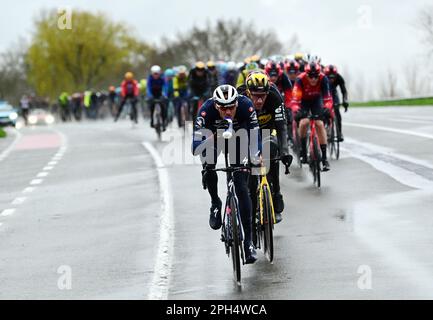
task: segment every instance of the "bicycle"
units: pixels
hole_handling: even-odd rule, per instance
[[[253,239],[254,245],[261,250],[263,243],[263,252],[269,262],[273,263],[274,253],[273,234],[274,224],[276,224],[276,220],[270,184],[267,179],[267,171],[265,166],[260,166],[260,173],[257,177],[258,182],[256,194],[257,202],[257,208],[255,208],[253,223]],[[285,173],[286,175],[290,173],[288,164],[286,166]],[[275,158],[270,161],[280,161],[282,158]]]
[[[204,96],[195,96],[191,98],[189,114],[189,120],[195,120],[201,107],[205,100]]]
[[[326,129],[327,129],[328,144],[329,144],[330,157],[334,156],[336,160],[338,160],[340,155],[340,145],[339,147],[340,142],[338,138],[337,129],[336,117],[331,115],[331,117]],[[335,106],[338,107],[342,104],[339,104]]]
[[[163,112],[162,108],[163,100],[161,99],[154,99],[153,101],[154,105],[153,120],[154,127],[157,134],[158,140],[159,141],[163,140],[162,139],[161,135],[163,130],[163,123],[162,112]]]
[[[223,221],[221,229],[221,241],[224,242],[226,255],[231,256],[234,278],[238,285],[240,285],[241,279],[241,259],[243,264],[245,264],[245,255],[243,242],[244,240],[244,233],[241,221],[239,205],[239,201],[236,195],[233,176],[234,172],[249,171],[252,169],[246,166],[230,166],[228,158],[227,145],[227,140],[232,137],[232,123],[230,122],[229,128],[224,132],[223,136],[226,140],[225,157],[225,168],[214,169],[206,167],[202,170],[202,180],[203,188],[206,189],[206,173],[210,171],[217,172],[225,172],[227,175],[227,194],[224,209]]]
[[[320,116],[311,115],[308,117],[310,121],[309,130],[307,134],[308,138],[308,146],[307,150],[309,151],[308,158],[309,167],[311,172],[313,176],[314,183],[319,189],[321,186],[321,167],[320,165],[322,157],[321,154],[319,141],[317,133],[315,121],[317,120],[321,120]]]

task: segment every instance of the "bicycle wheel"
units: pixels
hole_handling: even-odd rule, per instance
[[[336,139],[335,128],[335,124],[336,123],[332,122],[330,130],[330,134],[328,137],[328,142],[330,153],[330,159],[332,156],[336,157],[336,143],[335,145]]]
[[[230,203],[230,219],[232,239],[231,244],[231,254],[233,266],[233,271],[235,280],[240,284],[241,278],[240,252],[240,247],[241,243],[240,241],[239,226],[237,217],[238,213],[238,208],[234,198],[231,198]]]
[[[302,168],[301,157],[301,141],[298,130],[297,131],[296,125],[295,127],[296,122],[292,125],[293,131],[292,135],[293,137],[293,148],[296,155],[297,161],[298,164],[300,168]]]
[[[272,212],[272,200],[270,195],[270,191],[267,186],[263,186],[263,228],[264,236],[263,234],[264,244],[264,251],[265,255],[270,262],[274,261],[273,260],[274,251],[273,240],[273,228],[274,222]]]
[[[314,138],[313,140],[313,144],[314,158],[313,163],[315,175],[315,182],[318,188],[320,188],[321,184],[321,173],[320,164],[321,160],[320,151],[318,144],[317,138]]]
[[[336,133],[337,131],[337,126],[336,119],[334,119],[334,125],[333,123],[334,129],[334,133],[335,131],[334,135],[335,147],[335,152],[336,158],[338,161],[340,154],[339,141]]]
[[[157,103],[156,105],[155,103],[154,118],[154,125],[157,135],[159,141],[161,141],[162,124],[161,115],[161,107],[159,103]]]

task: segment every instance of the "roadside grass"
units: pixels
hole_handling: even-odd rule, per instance
[[[386,100],[378,101],[356,102],[352,102],[350,103],[350,107],[370,107],[393,106],[433,106],[433,97],[429,97],[427,98],[404,99],[398,100]]]
[[[0,138],[5,138],[7,135],[6,131],[1,127],[0,128]]]

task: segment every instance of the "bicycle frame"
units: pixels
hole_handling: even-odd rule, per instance
[[[263,206],[264,194],[264,190],[263,192],[265,185],[267,188],[267,190],[271,204],[271,208],[272,216],[274,224],[276,224],[276,219],[275,214],[270,187],[269,182],[268,184],[266,169],[263,165],[260,169],[260,184],[258,185],[259,191],[259,196],[260,216],[260,224],[263,225],[263,213],[264,209]]]

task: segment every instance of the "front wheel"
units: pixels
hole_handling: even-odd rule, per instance
[[[230,211],[231,233],[232,233],[231,250],[230,249],[232,261],[234,277],[238,284],[241,282],[241,276],[240,253],[240,247],[241,243],[240,241],[239,226],[237,218],[238,217],[237,206],[233,197],[230,202],[230,207],[231,213]]]
[[[314,176],[314,180],[318,188],[322,187],[321,186],[321,171],[320,164],[321,160],[320,151],[316,137],[314,140],[313,138],[313,147],[314,157],[311,158],[313,158]]]
[[[263,188],[263,227],[264,251],[265,255],[270,262],[274,261],[273,260],[274,254],[273,235],[273,231],[274,219],[273,212],[272,199],[270,195],[270,191],[266,185]]]

